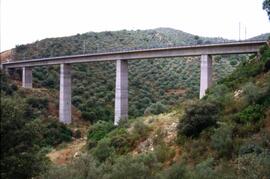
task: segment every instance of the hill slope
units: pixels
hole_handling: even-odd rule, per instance
[[[243,62],[232,74],[221,80],[209,90],[206,96],[201,100],[190,100],[180,105],[169,113],[138,118],[121,124],[116,129],[111,122],[99,122],[89,128],[87,150],[70,164],[64,167],[53,167],[42,178],[78,178],[82,177],[97,178],[166,178],[175,179],[182,178],[186,179],[195,178],[268,178],[270,174],[270,103],[270,47],[263,47],[261,58],[251,57],[247,62]]]
[[[129,115],[132,117],[140,116],[159,105],[164,109],[182,101],[186,98],[198,97],[199,91],[199,58],[170,58],[166,59],[160,59],[133,61],[129,61]],[[14,58],[20,60],[44,57],[98,52],[129,49],[148,48],[196,44],[215,43],[228,41],[220,38],[208,38],[200,37],[177,30],[166,28],[160,28],[149,30],[101,32],[99,33],[91,32],[68,37],[46,39],[30,44],[17,46],[14,52]],[[113,115],[115,76],[115,62],[101,62],[99,63],[79,64],[73,65],[72,74],[73,78],[72,82],[73,86],[72,103],[81,110],[83,118],[91,121],[95,121],[99,119],[106,120],[113,120]],[[34,77],[34,84],[36,87],[59,88],[58,67],[36,68],[33,73]],[[245,56],[216,56],[214,60],[214,80],[220,79],[230,73],[241,61],[245,59]]]

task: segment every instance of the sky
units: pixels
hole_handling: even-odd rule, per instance
[[[68,36],[91,31],[97,32],[104,31],[148,29],[163,27],[168,27],[184,31],[196,35],[210,37],[222,37],[228,39],[239,40],[239,21],[240,23],[240,38],[243,40],[264,33],[270,32],[270,24],[267,14],[262,8],[262,4],[263,0],[1,0],[0,8],[0,23],[1,43],[0,50],[1,52],[14,47],[17,45],[29,43],[46,38]]]

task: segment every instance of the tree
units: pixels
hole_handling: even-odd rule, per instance
[[[263,4],[263,8],[267,13],[269,17],[269,21],[270,19],[270,0],[264,0]]]
[[[195,103],[186,107],[185,112],[185,113],[182,120],[181,118],[178,125],[178,136],[180,135],[184,135],[188,137],[194,137],[198,136],[201,132],[203,130],[207,128],[216,124],[220,108],[219,104],[202,101],[195,104]]]
[[[40,148],[38,145],[41,138],[39,134],[39,129],[35,122],[26,118],[24,115],[24,105],[17,100],[10,99],[6,99],[2,98],[1,101],[1,159],[1,178],[30,178],[37,175],[44,167],[45,155],[40,154]]]

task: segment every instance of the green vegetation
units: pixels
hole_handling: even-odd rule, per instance
[[[48,104],[49,102],[47,97],[36,97],[35,94],[28,94],[27,90],[20,89],[8,79],[6,75],[1,70],[1,82],[0,86],[1,90],[1,161],[1,178],[30,178],[38,175],[46,169],[49,162],[45,155],[47,151],[42,149],[46,147],[51,147],[66,141],[71,141],[72,133],[66,126],[58,122],[54,119],[48,118]],[[44,118],[45,113],[47,117]]]
[[[3,149],[1,165],[1,178],[28,178],[36,176],[42,178],[179,178],[265,178],[269,176],[270,157],[269,126],[270,86],[270,72],[268,64],[270,60],[270,47],[264,47],[261,51],[261,58],[250,57],[246,62],[242,62],[232,74],[222,79],[215,85],[207,91],[207,95],[201,100],[195,100],[179,105],[184,114],[179,117],[179,122],[176,131],[179,143],[172,141],[166,141],[164,133],[150,126],[155,122],[155,117],[147,122],[144,118],[123,122],[116,128],[110,120],[100,121],[93,124],[89,129],[87,137],[87,147],[81,156],[73,160],[70,164],[59,166],[48,164],[43,147],[54,146],[66,141],[70,141],[73,134],[66,126],[49,117],[44,117],[52,104],[52,99],[45,95],[38,97],[27,90],[19,88],[11,83],[8,78],[4,75],[1,82],[2,99],[1,108],[1,125],[1,138],[5,139],[5,143],[1,142],[1,149]],[[162,103],[152,106],[149,115],[163,113]],[[136,153],[140,145],[150,145],[150,150],[143,151]],[[181,150],[179,158],[175,158],[177,153],[176,149]],[[150,140],[151,135],[155,137]]]
[[[164,112],[172,106],[183,101],[187,98],[197,97],[199,92],[199,84],[200,64],[198,58],[170,58],[166,59],[157,59],[134,61],[129,61],[129,115],[131,118],[141,116],[145,114],[158,114]],[[60,38],[46,39],[30,44],[18,46],[14,49],[14,58],[18,60],[25,60],[31,58],[36,58],[75,54],[92,53],[107,51],[130,49],[147,48],[197,44],[201,44],[223,42],[227,40],[219,38],[205,38],[196,36],[176,30],[167,28],[158,28],[160,29],[147,30],[104,32],[97,33],[91,32],[83,34],[78,34],[74,36]],[[84,119],[93,123],[99,120],[108,121],[113,121],[113,114],[115,83],[115,62],[94,62],[87,64],[78,64],[72,65],[72,104],[80,110]],[[51,67],[37,67],[33,69],[34,86],[41,87],[59,89],[59,67],[53,66]],[[214,60],[214,73],[213,75],[215,80],[227,75],[235,69],[235,60],[239,63],[245,60],[245,56],[235,56],[217,56]],[[185,90],[181,95],[176,92],[170,92],[170,90]]]
[[[199,102],[192,103],[187,105],[184,116],[180,119],[178,129],[178,139],[184,147],[185,158],[187,162],[198,163],[194,168],[195,172],[190,174],[193,178],[216,178],[220,177],[245,178],[267,178],[269,175],[270,164],[269,141],[269,128],[264,125],[269,122],[270,100],[270,76],[268,64],[270,61],[270,48],[266,46],[261,49],[262,57],[259,59],[252,57],[246,62],[240,64],[232,74],[220,81],[208,91],[207,95]],[[196,136],[196,138],[188,138],[191,134]],[[206,107],[212,103],[212,107]],[[199,152],[202,155],[195,155]],[[193,131],[189,133],[185,131]],[[189,176],[183,178],[191,178]],[[199,125],[203,122],[204,125]]]
[[[213,126],[216,124],[218,118],[219,108],[220,108],[218,104],[216,103],[207,102],[201,101],[203,102],[198,102],[187,107],[185,113],[185,115],[181,120],[178,126],[179,131],[179,135],[182,134],[188,137],[193,136],[198,136],[202,130],[203,130],[208,127]]]
[[[40,89],[24,89],[19,87],[0,70],[1,80],[0,86],[1,92],[1,179],[22,178],[71,179],[75,178],[106,179],[162,179],[166,178],[175,179],[194,179],[235,178],[239,179],[270,178],[270,131],[269,127],[270,111],[270,46],[265,46],[260,51],[261,57],[242,55],[232,55],[214,56],[214,68],[213,79],[218,82],[207,91],[206,95],[202,100],[192,99],[198,96],[199,90],[199,58],[176,58],[129,61],[129,115],[131,119],[121,122],[117,128],[112,124],[115,86],[115,62],[103,62],[87,64],[77,64],[72,66],[72,105],[80,111],[83,119],[92,123],[87,132],[87,146],[67,164],[58,166],[49,161],[46,155],[50,149],[58,146],[64,142],[69,142],[76,138],[80,140],[84,138],[85,131],[77,129],[73,132],[68,125],[61,124],[57,120],[59,77],[59,67],[55,66],[45,67],[37,67],[33,70],[34,86]],[[18,60],[56,56],[120,50],[214,43],[227,41],[220,38],[205,38],[166,28],[160,28],[151,30],[123,31],[78,34],[69,37],[45,39],[31,44],[17,46],[14,50],[14,58]],[[16,80],[20,79],[20,70],[13,70],[11,77]],[[263,6],[269,16],[269,0],[265,0]],[[263,34],[253,39],[264,39],[270,34]],[[160,113],[168,112],[169,108],[172,112],[168,113],[168,120]],[[80,121],[74,120],[74,126],[79,125]],[[146,117],[134,118],[142,115]],[[50,90],[42,89],[43,86]]]
[[[263,4],[263,8],[267,13],[269,17],[269,21],[270,19],[270,0],[264,0]]]

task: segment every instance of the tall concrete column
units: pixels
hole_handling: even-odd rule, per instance
[[[22,70],[22,87],[27,88],[32,88],[32,68],[30,67],[23,67]]]
[[[116,78],[115,97],[115,111],[114,124],[117,125],[118,125],[119,121],[123,119],[127,119],[128,117],[128,61],[126,60],[117,60],[116,63]]]
[[[211,86],[212,82],[212,57],[209,55],[201,55],[201,67],[200,84],[200,99],[205,96],[206,90]]]
[[[71,65],[69,64],[61,64],[60,69],[60,85],[59,104],[59,118],[60,122],[67,124],[70,124],[71,122]]]

